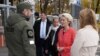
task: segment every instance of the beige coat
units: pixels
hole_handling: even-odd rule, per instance
[[[86,26],[78,31],[78,32],[76,36],[75,40],[71,48],[71,56],[95,56],[96,51],[98,46],[99,37],[98,32],[90,25],[88,25]]]

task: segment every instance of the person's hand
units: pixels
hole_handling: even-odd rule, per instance
[[[58,51],[60,52],[64,50],[64,47],[57,47]]]
[[[48,50],[45,50],[45,53],[48,54]]]

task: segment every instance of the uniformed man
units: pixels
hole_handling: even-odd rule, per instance
[[[17,13],[15,14],[11,14],[13,15],[9,16],[6,22],[7,22],[7,25],[5,27],[5,34],[6,42],[9,54],[9,56],[35,56],[35,51],[34,40],[33,36],[34,37],[32,28],[30,27],[26,19],[30,19],[29,18],[32,14],[32,10],[31,12],[32,7],[29,3],[25,2],[18,4],[17,7]]]

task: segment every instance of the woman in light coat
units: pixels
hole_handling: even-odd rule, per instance
[[[95,56],[97,50],[99,38],[97,27],[96,23],[96,19],[94,11],[91,9],[85,8],[87,9],[82,9],[84,10],[80,11],[80,28],[81,28],[77,33],[76,38],[75,36],[75,40],[71,48],[71,56]]]

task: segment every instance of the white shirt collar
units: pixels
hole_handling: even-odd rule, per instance
[[[43,22],[47,22],[47,19],[43,20],[45,21],[40,21]]]

